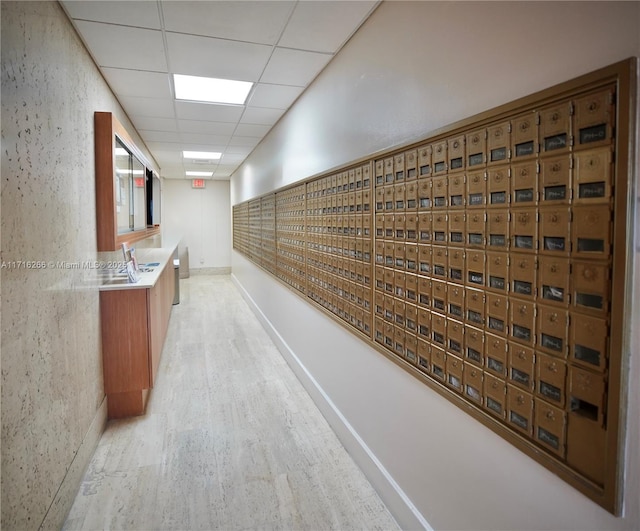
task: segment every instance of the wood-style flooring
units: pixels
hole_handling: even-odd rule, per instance
[[[399,529],[395,521],[335,435],[227,275],[197,276],[181,280],[181,303],[174,307],[158,376],[145,416],[109,422],[85,475],[63,529],[68,530],[112,529],[117,530],[241,530],[264,529],[297,530]]]

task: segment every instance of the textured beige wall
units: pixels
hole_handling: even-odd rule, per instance
[[[640,2],[410,2],[384,2],[231,178],[232,204],[272,190],[374,152],[417,139],[461,119],[635,55],[640,57]],[[350,447],[355,456],[370,452],[385,470],[381,473],[370,454],[358,460],[406,528],[420,525],[410,504],[436,529],[616,529],[640,529],[640,420],[640,365],[637,329],[630,340],[628,432],[625,474],[625,517],[615,518],[522,453],[334,323],[235,252],[232,257],[234,275],[292,351],[291,360],[304,366],[299,372],[316,394],[338,431],[358,433]],[[629,322],[640,323],[638,302]]]
[[[97,290],[86,285],[92,271],[56,269],[47,263],[62,261],[73,263],[96,259],[93,117],[94,110],[113,111],[124,124],[128,122],[57,2],[1,2],[2,106],[2,263],[9,266],[1,269],[2,307],[2,381],[1,402],[2,424],[2,529],[60,528],[73,499],[83,472],[104,425],[105,416],[100,339],[99,302]],[[47,264],[47,269],[28,269],[10,265],[15,261],[34,261]]]

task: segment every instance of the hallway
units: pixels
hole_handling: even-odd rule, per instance
[[[181,303],[173,308],[156,387],[152,392],[145,417],[109,422],[87,470],[65,525],[65,530],[114,529],[152,530],[273,529],[294,530],[399,529],[395,521],[346,451],[234,286],[229,276],[195,276],[181,280]]]

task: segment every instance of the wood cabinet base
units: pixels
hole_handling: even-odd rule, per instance
[[[143,415],[145,411],[149,395],[149,389],[142,390],[123,393],[116,393],[107,395],[108,415],[108,419],[115,419]]]

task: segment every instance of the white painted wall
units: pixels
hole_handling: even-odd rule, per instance
[[[180,250],[187,246],[189,250],[189,266],[191,270],[207,268],[229,268],[231,264],[231,242],[230,189],[229,181],[206,180],[206,189],[193,189],[190,180],[164,179],[162,192],[163,202],[162,223],[164,240],[169,241],[180,240]]]
[[[423,137],[448,124],[631,56],[640,56],[640,2],[401,2],[384,2],[233,176],[231,184],[232,205],[382,149]],[[640,362],[636,350],[629,355],[628,424],[624,516],[617,519],[353,336],[234,251],[232,256],[234,276],[269,324],[289,359],[344,441],[405,527],[420,526],[420,513],[435,529],[640,529]],[[640,283],[639,258],[635,257],[635,294]],[[636,302],[629,322],[639,322],[640,302]],[[629,340],[637,350],[638,331]]]

